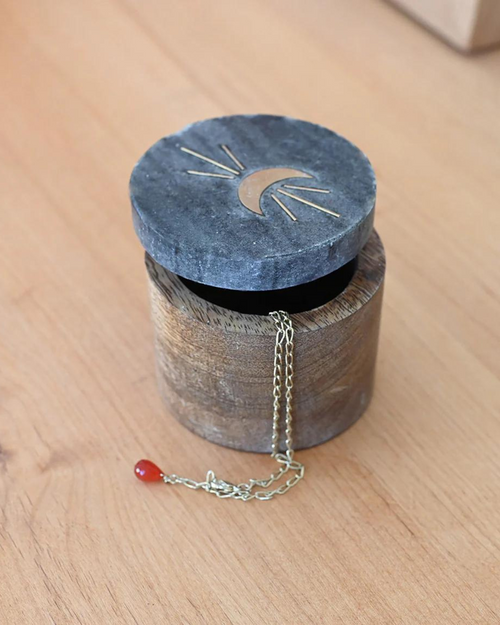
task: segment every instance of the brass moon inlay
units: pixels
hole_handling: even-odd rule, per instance
[[[260,205],[260,199],[264,191],[271,185],[277,182],[290,178],[312,178],[312,176],[302,171],[289,168],[268,168],[256,172],[246,177],[241,183],[238,190],[238,195],[242,204],[251,211],[259,215],[264,215]]]

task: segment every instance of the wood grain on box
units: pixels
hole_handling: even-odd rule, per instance
[[[155,326],[157,369],[160,389],[171,414],[192,431],[215,443],[245,451],[271,452],[272,426],[273,353],[276,333],[274,323],[268,316],[242,314],[211,304],[192,293],[179,278],[147,257],[153,320]],[[296,449],[311,447],[330,439],[354,423],[365,411],[372,397],[385,270],[385,255],[380,239],[374,231],[360,255],[357,268],[349,285],[337,298],[313,310],[293,315],[295,329],[294,440]]]

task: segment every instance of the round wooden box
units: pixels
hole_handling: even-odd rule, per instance
[[[197,123],[158,142],[139,160],[131,178],[131,195],[135,228],[145,248],[150,288],[160,391],[171,414],[192,431],[213,442],[241,450],[271,452],[273,367],[275,325],[267,313],[278,309],[290,312],[295,328],[294,439],[297,450],[326,441],[348,427],[364,413],[372,395],[385,269],[384,247],[372,227],[375,203],[375,176],[367,158],[352,144],[324,127],[288,118],[261,115],[224,117]]]

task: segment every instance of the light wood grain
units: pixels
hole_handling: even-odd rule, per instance
[[[0,374],[1,516],[0,559],[0,622],[9,624],[200,623],[497,624],[500,620],[500,394],[499,389],[500,53],[470,59],[459,56],[386,4],[369,0],[214,2],[107,0],[3,1],[0,28]],[[155,383],[153,342],[141,248],[132,229],[127,192],[128,177],[135,160],[159,137],[197,119],[235,112],[284,113],[330,126],[359,145],[374,163],[379,179],[377,226],[386,247],[388,266],[375,397],[365,417],[339,438],[299,455],[307,467],[306,480],[282,499],[260,505],[218,501],[205,494],[140,484],[132,475],[133,463],[143,455],[180,474],[201,478],[208,468],[235,480],[269,472],[270,459],[220,448],[190,433],[165,414]]]

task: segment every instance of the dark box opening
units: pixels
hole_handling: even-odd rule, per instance
[[[320,307],[338,296],[349,284],[357,268],[357,257],[339,269],[316,280],[307,283],[284,289],[263,291],[243,291],[226,289],[210,286],[192,281],[181,277],[182,282],[196,295],[216,305],[241,313],[250,314],[266,315],[275,310],[285,310],[291,314],[308,311]]]

